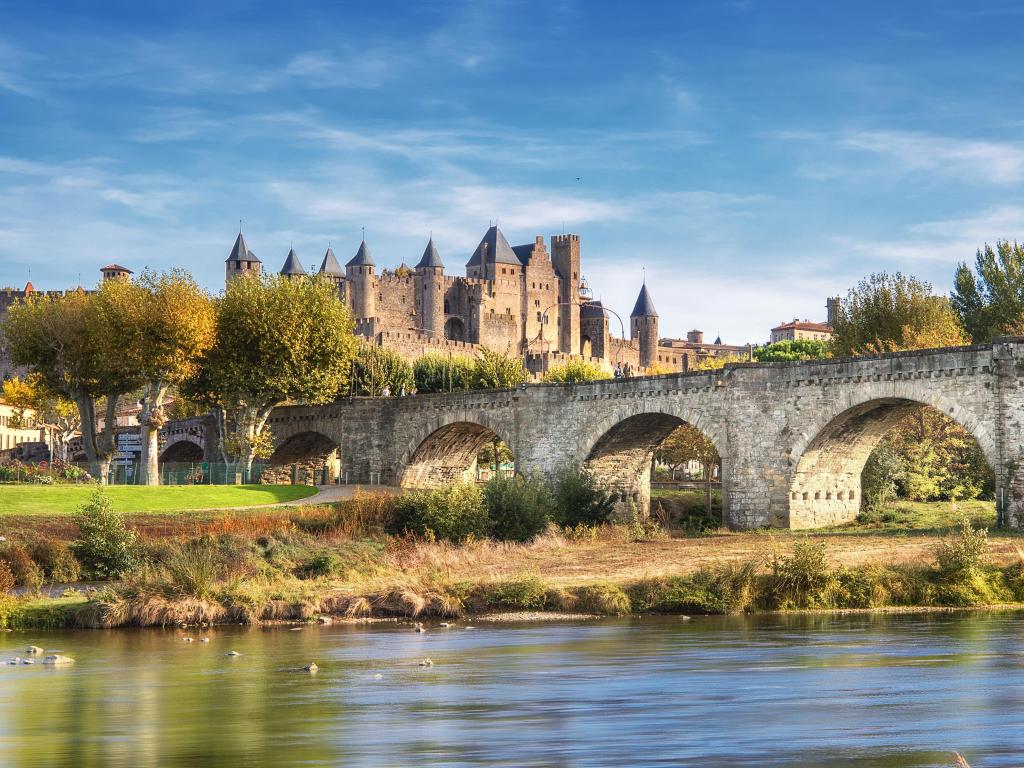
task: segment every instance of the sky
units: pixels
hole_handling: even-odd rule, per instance
[[[646,275],[665,337],[698,328],[729,343],[764,342],[771,326],[796,317],[822,320],[825,302],[873,271],[904,271],[949,292],[954,269],[986,242],[1024,237],[1024,69],[1019,65],[1024,9],[1018,2],[650,1],[632,4],[588,0],[281,3],[211,2],[0,2],[0,285],[52,289],[95,284],[105,263],[160,270],[183,266],[213,292],[223,288],[224,263],[241,222],[250,247],[269,269],[279,269],[292,244],[306,267],[317,266],[329,242],[343,262],[355,254],[363,229],[378,269],[417,261],[432,233],[449,274],[464,274],[464,264],[492,220],[514,245],[566,231],[581,235],[583,272],[596,296],[625,318]]]

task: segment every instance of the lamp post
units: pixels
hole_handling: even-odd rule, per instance
[[[542,320],[538,339],[543,345],[548,343],[544,337],[544,330],[548,313],[553,308],[563,306],[578,306],[581,308],[588,306],[595,306],[600,308],[604,312],[612,313],[619,322],[621,338],[625,340],[624,324],[620,315],[613,310],[600,304],[589,300],[579,302],[569,301],[556,303],[549,306],[542,312]],[[545,354],[543,368],[545,374],[547,371],[547,357]]]

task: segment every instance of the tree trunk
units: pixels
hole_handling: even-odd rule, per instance
[[[713,516],[712,509],[711,476],[711,470],[714,465],[704,464],[705,482],[706,508],[706,515],[708,520],[711,520]]]
[[[142,410],[139,416],[141,439],[140,484],[154,486],[160,484],[159,465],[159,431],[164,422],[163,401],[168,387],[161,382],[148,382],[145,387]]]
[[[101,461],[100,452],[98,448],[96,431],[95,402],[91,396],[84,394],[76,394],[72,397],[80,414],[82,443],[91,475],[101,484],[106,484],[106,468]]]

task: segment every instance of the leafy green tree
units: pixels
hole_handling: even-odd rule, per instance
[[[655,460],[668,465],[674,468],[693,461],[701,464],[705,485],[706,514],[709,519],[713,516],[711,485],[715,467],[720,464],[720,457],[714,445],[702,432],[692,425],[684,423],[671,432],[655,450]]]
[[[472,386],[474,366],[474,359],[463,355],[446,355],[432,352],[423,355],[413,362],[413,373],[415,388],[418,393],[430,393],[468,390]]]
[[[480,450],[477,455],[477,465],[494,467],[496,472],[502,464],[512,463],[514,460],[514,456],[509,446],[503,441],[495,437],[493,440],[485,444]]]
[[[472,382],[472,389],[504,389],[513,388],[527,381],[528,375],[521,358],[506,352],[501,352],[484,347],[480,347],[475,358]]]
[[[140,482],[147,485],[159,485],[158,450],[158,434],[166,419],[164,407],[169,387],[180,385],[197,373],[200,358],[213,344],[217,316],[212,301],[186,271],[176,270],[161,274],[147,270],[134,280],[108,280],[96,299],[97,316],[103,333],[121,338],[121,350],[126,363],[143,383],[142,409],[139,415],[141,446]]]
[[[611,378],[611,374],[600,365],[586,360],[571,358],[563,364],[550,369],[543,375],[543,381],[551,383],[575,383],[595,381]]]
[[[899,488],[905,485],[907,466],[906,458],[888,441],[884,441],[870,454],[862,473],[861,482],[861,490],[862,508],[869,510],[881,510],[896,498]]]
[[[352,394],[360,396],[380,396],[387,392],[389,396],[399,396],[403,391],[410,394],[414,384],[413,366],[397,352],[369,343],[360,343],[355,357],[350,388]]]
[[[110,328],[102,321],[96,307],[107,293],[118,289],[118,280],[104,282],[95,294],[79,290],[56,296],[31,296],[9,308],[4,321],[3,332],[8,352],[14,364],[28,367],[46,389],[73,402],[78,410],[82,443],[93,476],[105,483],[113,451],[118,398],[139,388],[143,382],[125,352],[125,341],[119,328]],[[97,410],[104,403],[104,430],[98,430]]]
[[[885,272],[870,275],[852,288],[839,306],[833,325],[832,347],[834,354],[842,356],[953,346],[965,343],[966,337],[947,298],[934,295],[931,284],[897,272],[891,275]]]
[[[785,340],[771,343],[761,347],[754,348],[753,356],[756,362],[780,362],[818,360],[827,358],[831,356],[831,348],[829,342],[821,340],[800,339],[802,340]]]
[[[1024,245],[1003,240],[997,240],[995,248],[986,243],[983,249],[977,251],[973,273],[967,263],[960,263],[955,271],[954,290],[951,299],[952,305],[963,326],[974,343],[987,343],[999,335],[1019,335],[1024,333]]]
[[[186,385],[184,395],[212,406],[220,429],[220,449],[224,460],[249,473],[254,458],[268,453],[271,441],[265,424],[273,408],[286,402],[327,403],[346,390],[356,348],[353,323],[333,284],[320,278],[293,280],[274,275],[236,277],[230,281],[217,305],[217,327],[213,345],[204,356],[199,374]]]

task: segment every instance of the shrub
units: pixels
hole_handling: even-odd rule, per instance
[[[83,574],[88,578],[101,579],[117,578],[124,574],[136,563],[138,546],[136,533],[127,527],[123,516],[112,509],[110,499],[98,487],[87,502],[83,504],[75,518],[79,531],[79,536],[72,544],[72,551],[82,565]]]
[[[296,575],[305,579],[331,576],[341,569],[341,565],[338,559],[333,555],[329,553],[320,553],[309,560],[297,569]]]
[[[558,524],[564,527],[574,527],[581,524],[593,526],[608,522],[614,511],[615,501],[614,496],[599,488],[595,479],[589,472],[579,469],[567,469],[560,473],[556,479],[553,488],[553,498],[554,504],[553,517]]]
[[[896,497],[899,484],[905,480],[907,470],[905,461],[896,449],[887,442],[883,442],[869,456],[862,473],[861,484],[861,495],[862,507],[866,510],[879,511]]]
[[[543,381],[551,383],[575,383],[595,381],[611,378],[611,373],[607,371],[598,364],[588,361],[574,358],[561,365],[549,369],[543,376]]]
[[[766,597],[769,608],[819,608],[832,606],[835,602],[839,586],[838,579],[829,567],[825,541],[806,538],[794,543],[790,556],[774,556],[771,563],[771,572],[767,578]]]
[[[10,568],[6,562],[0,559],[0,596],[10,591],[15,585],[15,578]]]
[[[42,539],[33,543],[31,549],[32,560],[42,569],[46,579],[53,583],[68,583],[77,581],[80,577],[81,571],[79,563],[65,542],[54,539]]]
[[[44,575],[42,570],[33,559],[28,549],[20,544],[9,543],[0,550],[0,560],[5,561],[17,585],[22,586],[40,586],[44,580]]]
[[[499,473],[485,484],[483,495],[490,521],[491,536],[501,540],[528,541],[544,530],[547,525],[552,507],[551,495],[547,486],[534,476],[519,476],[509,477]]]
[[[631,609],[631,601],[629,595],[615,584],[607,583],[598,583],[576,587],[574,605],[578,610],[586,612],[609,615],[619,615],[628,614]]]
[[[981,572],[987,545],[987,532],[984,528],[974,529],[966,516],[962,518],[958,534],[942,539],[936,551],[936,557],[940,572],[946,579],[956,579],[968,577]]]
[[[532,610],[544,610],[547,606],[547,589],[542,580],[536,577],[527,577],[519,579],[515,579],[484,584],[475,588],[469,597],[470,602],[477,606],[487,609]]]
[[[411,493],[396,499],[394,517],[390,524],[389,532],[398,533],[405,532],[457,542],[461,542],[471,538],[483,538],[488,534],[489,520],[481,492],[474,483],[456,483],[436,489]]]

